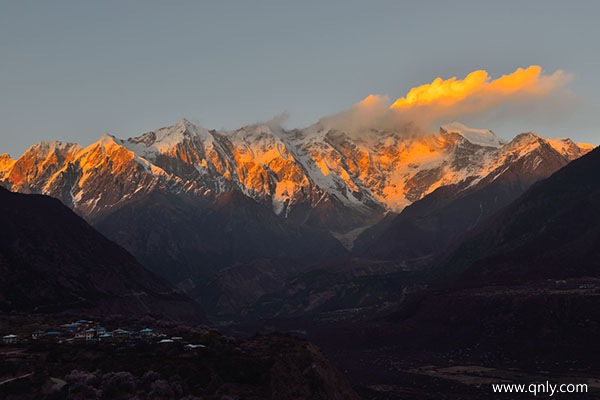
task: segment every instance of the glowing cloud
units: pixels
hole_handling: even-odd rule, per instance
[[[435,104],[434,103],[445,105],[451,105],[465,98],[470,94],[484,86],[489,77],[486,71],[480,70],[469,73],[464,80],[459,80],[455,77],[447,80],[438,77],[431,83],[412,88],[404,98],[397,99],[391,106],[391,108],[409,108],[414,106]]]
[[[430,83],[413,88],[403,97],[392,102],[387,96],[371,94],[349,109],[322,119],[320,123],[329,129],[337,129],[360,135],[366,130],[374,129],[402,131],[411,134],[437,131],[440,124],[458,120],[465,123],[485,124],[490,120],[511,120],[515,118],[536,118],[547,119],[552,118],[561,110],[571,105],[573,97],[566,85],[572,76],[560,70],[550,74],[545,74],[540,66],[533,65],[526,68],[519,68],[507,75],[494,79],[484,70],[477,70],[470,73],[463,79],[455,77],[447,79],[437,78]]]
[[[550,75],[543,75],[541,66],[532,65],[524,69],[519,67],[515,72],[493,80],[485,70],[478,70],[470,73],[462,80],[455,77],[445,80],[437,78],[431,83],[412,88],[405,97],[397,99],[391,106],[392,109],[407,109],[425,106],[440,107],[450,107],[475,99],[483,108],[495,105],[504,101],[524,97],[537,97],[546,95],[555,89],[563,86],[571,77],[560,70]]]

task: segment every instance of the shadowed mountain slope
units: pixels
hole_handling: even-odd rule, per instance
[[[13,193],[0,187],[0,274],[0,311],[50,312],[72,310],[87,310],[91,313],[106,314],[141,315],[145,314],[166,315],[199,321],[203,319],[203,313],[197,304],[163,280],[150,273],[122,248],[104,237],[57,200],[43,195],[28,195]]]
[[[600,273],[600,190],[600,149],[596,149],[583,157],[574,161],[545,180],[541,181],[508,207],[504,209],[472,233],[461,245],[457,247],[443,264],[443,269],[449,271],[465,271],[456,279],[470,285],[516,283],[544,279],[562,279],[589,276],[597,277]]]

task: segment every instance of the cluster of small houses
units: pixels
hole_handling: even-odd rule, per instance
[[[151,328],[146,328],[139,330],[126,330],[121,328],[109,331],[94,321],[82,320],[62,325],[60,330],[43,331],[39,330],[32,333],[30,338],[34,341],[48,341],[60,343],[67,343],[76,341],[99,342],[109,342],[135,340],[140,340],[154,342],[161,344],[180,342],[184,341],[182,337],[175,336],[170,338],[164,334],[156,332]],[[16,344],[25,341],[30,341],[26,338],[21,338],[17,335],[13,334],[9,334],[2,337],[2,343],[7,345]],[[185,347],[189,349],[202,348],[206,346],[199,344],[186,344]]]

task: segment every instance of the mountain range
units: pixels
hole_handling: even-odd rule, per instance
[[[301,206],[308,206],[317,215],[322,203],[330,203],[364,216],[383,210],[397,212],[439,187],[472,179],[471,186],[487,176],[496,177],[507,165],[535,150],[540,145],[548,146],[564,159],[571,160],[592,149],[591,145],[573,143],[570,139],[543,139],[533,134],[522,135],[507,143],[490,131],[472,129],[458,123],[444,125],[438,134],[422,134],[399,131],[381,131],[373,129],[358,133],[347,133],[316,124],[304,130],[285,131],[274,124],[261,124],[244,127],[232,132],[209,131],[182,119],[176,125],[124,140],[108,135],[84,148],[74,143],[44,142],[33,146],[16,160],[5,154],[0,158],[0,176],[4,185],[16,191],[49,193],[88,218],[95,219],[131,201],[157,189],[177,194],[188,193],[203,197],[209,197],[237,191],[260,203],[269,205],[274,213],[290,219],[296,214],[308,213]],[[339,222],[326,215],[319,220],[336,230],[354,226],[349,221]]]
[[[354,255],[385,260],[400,260],[403,267],[417,267],[427,263],[453,241],[523,193],[533,183],[544,178],[592,149],[591,145],[577,144],[569,139],[545,139],[532,133],[524,133],[507,142],[488,130],[473,129],[458,123],[443,125],[437,133],[426,134],[409,130],[387,131],[372,129],[344,132],[320,122],[305,129],[288,131],[273,123],[250,125],[231,132],[203,129],[182,118],[177,124],[125,140],[108,135],[86,147],[71,143],[45,142],[33,146],[17,159],[0,155],[0,184],[14,192],[46,194],[60,200],[106,236],[132,253],[141,263],[199,299],[212,311],[231,311],[281,287],[285,281],[326,262]]]

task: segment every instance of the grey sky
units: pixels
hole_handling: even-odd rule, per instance
[[[372,92],[400,98],[412,87],[430,82],[436,77],[462,77],[475,69],[486,69],[493,78],[533,64],[541,65],[548,74],[561,69],[576,76],[569,86],[578,97],[567,109],[500,120],[489,117],[485,126],[508,138],[528,129],[548,137],[568,137],[600,145],[600,130],[597,122],[600,109],[599,7],[595,2],[535,1],[455,2],[345,1],[161,1],[0,1],[0,152],[18,156],[34,142],[53,139],[89,144],[106,131],[124,138],[174,123],[183,116],[208,128],[234,128],[289,111],[288,127],[302,127],[349,107]]]

